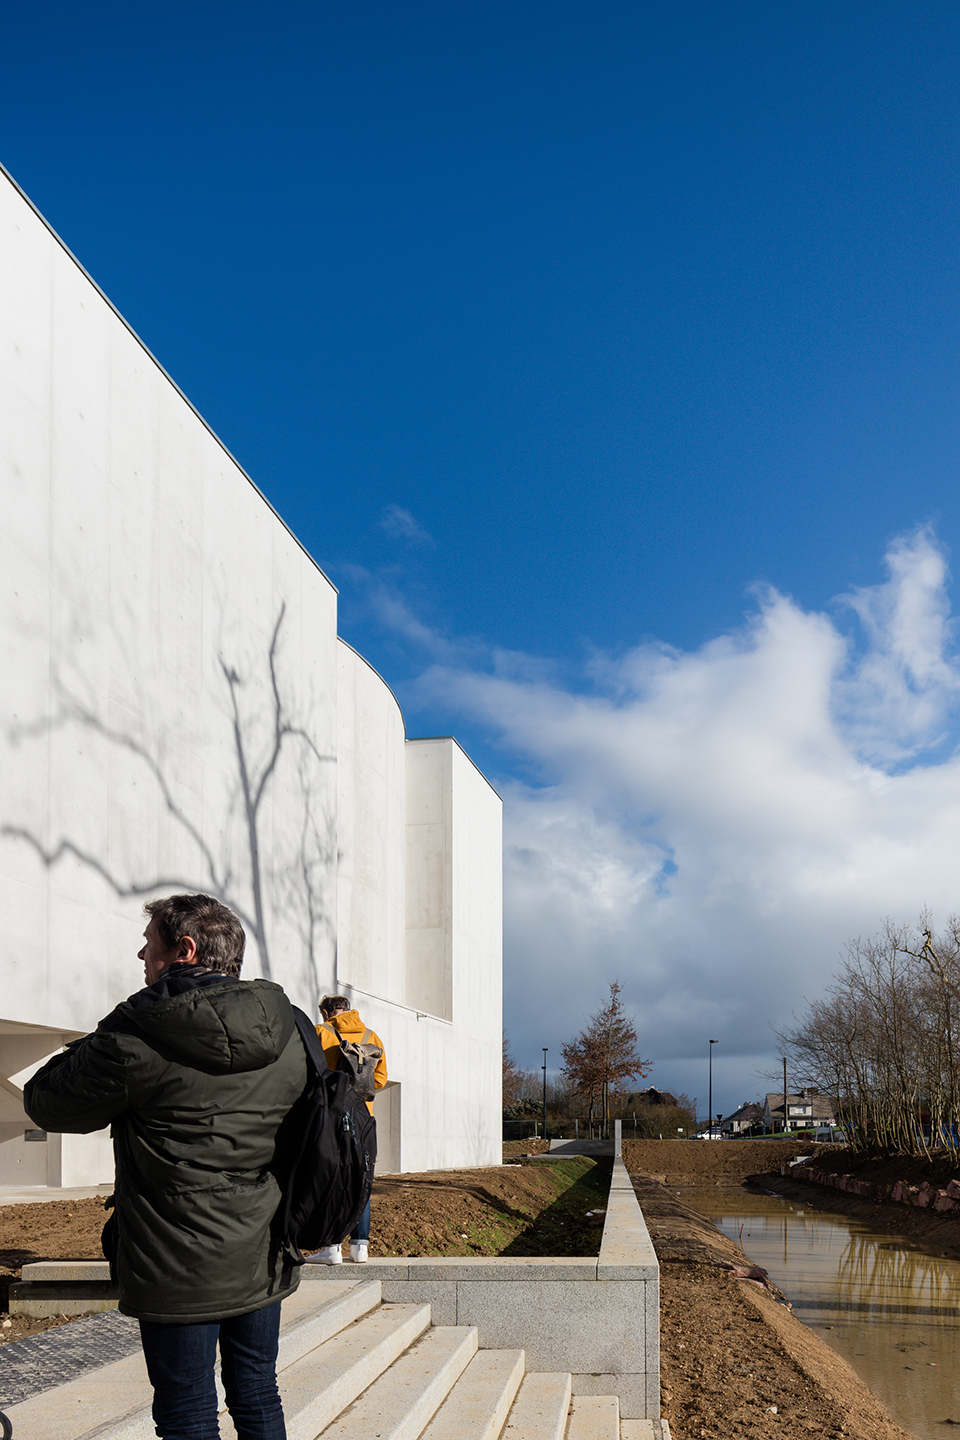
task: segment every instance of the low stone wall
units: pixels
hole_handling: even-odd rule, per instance
[[[659,1266],[633,1187],[621,1159],[615,1158],[599,1256],[587,1257],[371,1258],[364,1268],[365,1277],[381,1281],[383,1301],[398,1303],[430,1303],[435,1325],[477,1325],[482,1349],[524,1349],[527,1372],[571,1372],[575,1394],[618,1395],[622,1419],[659,1419]],[[353,1265],[330,1266],[305,1265],[303,1278],[356,1282],[357,1270]]]
[[[88,1260],[31,1261],[23,1264],[20,1281],[11,1282],[9,1289],[9,1313],[40,1319],[62,1315],[81,1316],[116,1309],[118,1304],[118,1290],[110,1283],[109,1262]]]
[[[916,1187],[905,1181],[892,1183],[872,1182],[850,1174],[839,1174],[808,1165],[783,1166],[782,1173],[796,1179],[853,1194],[877,1203],[892,1203],[940,1211],[960,1210],[960,1180],[951,1180],[945,1188],[938,1188],[926,1182]]]

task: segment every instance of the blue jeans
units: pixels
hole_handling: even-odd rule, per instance
[[[358,1220],[350,1237],[353,1242],[361,1241],[365,1242],[369,1241],[371,1221],[371,1207],[369,1199],[366,1206]]]
[[[218,1339],[221,1357],[221,1372],[227,1403],[239,1440],[287,1440],[276,1376],[276,1367],[281,1307],[279,1303],[244,1315],[205,1324],[162,1324],[140,1320],[141,1339],[149,1377],[155,1391],[152,1412],[157,1434],[164,1440],[219,1440],[218,1407],[214,1375]]]

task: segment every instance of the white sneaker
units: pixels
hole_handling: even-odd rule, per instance
[[[311,1263],[331,1265],[341,1264],[343,1260],[341,1246],[337,1245],[328,1246],[320,1248],[311,1258]]]
[[[350,1260],[354,1263],[367,1263],[368,1257],[368,1243],[364,1241],[357,1242],[351,1241],[350,1248]]]

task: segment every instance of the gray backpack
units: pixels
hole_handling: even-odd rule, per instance
[[[339,1058],[338,1069],[345,1072],[361,1099],[372,1102],[376,1089],[374,1075],[376,1065],[383,1055],[383,1049],[378,1045],[370,1043],[371,1031],[365,1028],[361,1042],[347,1041],[340,1032],[334,1016],[331,1021],[325,1023],[320,1027],[335,1033],[339,1044]]]

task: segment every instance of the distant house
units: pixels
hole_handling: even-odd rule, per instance
[[[838,1122],[838,1103],[836,1099],[822,1094],[805,1086],[798,1094],[787,1093],[787,1112],[785,1125],[783,1092],[770,1093],[766,1095],[761,1118],[765,1128],[774,1132],[788,1129],[835,1126]]]
[[[763,1115],[763,1108],[759,1102],[744,1102],[738,1110],[722,1120],[720,1128],[725,1135],[734,1136],[742,1135],[749,1131],[753,1125],[760,1123]]]
[[[677,1108],[677,1098],[669,1092],[662,1092],[653,1087],[649,1087],[637,1093],[633,1098],[638,1105],[666,1106]]]

